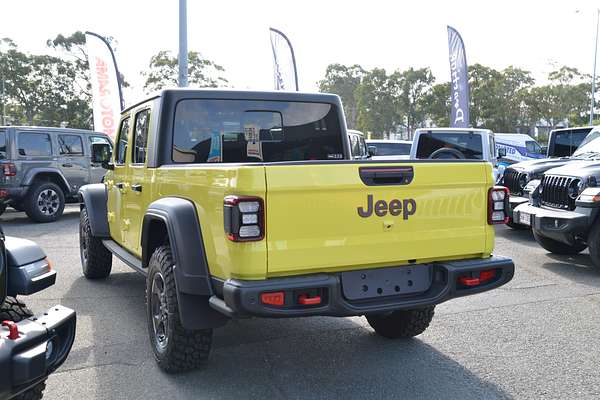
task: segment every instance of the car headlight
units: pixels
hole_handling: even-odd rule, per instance
[[[574,179],[569,185],[568,190],[568,194],[571,199],[577,199],[577,198],[582,191],[584,187],[584,182],[580,179]]]

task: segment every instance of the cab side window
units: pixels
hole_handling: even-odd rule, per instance
[[[58,135],[59,151],[60,155],[75,156],[79,156],[83,155],[83,142],[80,136],[76,135]]]
[[[132,155],[132,163],[137,164],[144,164],[146,159],[147,147],[147,139],[148,135],[149,125],[150,110],[146,109],[141,111],[137,113],[135,118],[134,133],[134,145]]]
[[[119,138],[117,142],[116,155],[115,161],[117,165],[122,165],[125,163],[125,159],[128,145],[128,135],[130,119],[128,116],[126,119],[122,120],[119,132]]]

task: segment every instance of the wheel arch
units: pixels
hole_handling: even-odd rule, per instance
[[[90,184],[81,187],[78,192],[79,199],[81,203],[80,207],[81,209],[85,207],[87,209],[91,232],[93,236],[100,238],[110,238],[110,234],[108,221],[107,206],[108,195],[106,186],[100,183],[98,184]]]
[[[143,219],[141,239],[142,257],[142,267],[147,268],[152,254],[156,248],[168,242],[172,251],[174,262],[174,272],[180,316],[183,325],[189,329],[200,329],[217,327],[225,324],[229,318],[209,307],[208,299],[214,294],[198,216],[194,205],[190,200],[174,197],[168,197],[157,200],[150,204]]]
[[[55,168],[35,168],[28,170],[23,180],[23,185],[30,187],[35,181],[49,181],[54,183],[58,185],[64,192],[65,196],[71,194],[71,189],[69,184],[66,178],[63,173],[59,170]]]

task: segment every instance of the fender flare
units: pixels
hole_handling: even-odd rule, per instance
[[[107,212],[107,205],[108,195],[106,186],[101,183],[96,184],[91,184],[83,186],[79,189],[78,194],[81,204],[81,209],[86,208],[87,210],[92,235],[99,238],[110,238],[110,235]]]
[[[212,328],[224,325],[229,320],[226,316],[216,311],[209,306],[208,299],[214,294],[199,221],[195,206],[191,201],[175,197],[166,197],[155,201],[148,206],[143,220],[141,240],[142,250],[142,268],[147,268],[153,247],[153,240],[150,229],[154,221],[159,221],[164,224],[174,260],[174,273],[181,323],[188,329],[199,329]]]
[[[30,186],[35,179],[37,175],[44,173],[50,174],[57,175],[59,179],[59,184],[63,190],[66,189],[65,194],[69,194],[71,192],[71,188],[65,176],[60,170],[56,168],[41,167],[39,168],[33,168],[28,170],[23,180],[22,184],[26,186]]]

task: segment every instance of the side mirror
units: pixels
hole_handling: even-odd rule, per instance
[[[548,150],[548,146],[541,146],[541,150],[540,154],[545,155],[547,155]]]
[[[506,156],[506,148],[502,147],[499,147],[497,153],[498,151],[498,158],[502,158]]]
[[[111,161],[112,153],[111,146],[106,143],[93,143],[91,147],[91,163],[98,163],[102,165],[102,168],[111,170],[114,169],[114,165],[109,161]]]
[[[376,156],[377,154],[377,148],[374,146],[368,146],[368,152],[369,156]]]

